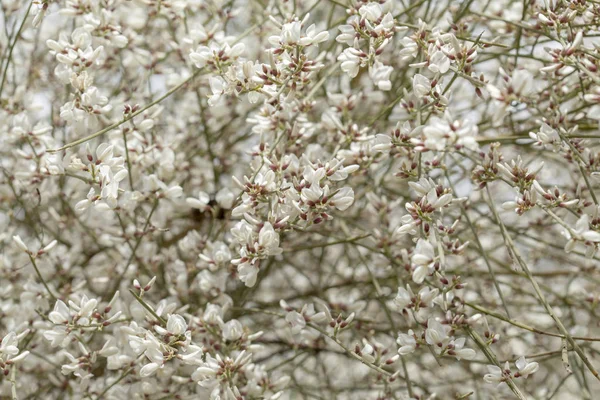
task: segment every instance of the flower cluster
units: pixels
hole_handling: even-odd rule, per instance
[[[589,399],[600,389],[598,327],[600,236],[600,7],[597,0],[466,1],[406,0],[249,0],[36,0],[24,2],[3,0],[0,44],[0,398],[123,400],[202,399],[214,400],[507,398],[528,399]]]

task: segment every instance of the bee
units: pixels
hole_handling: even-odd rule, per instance
[[[194,221],[199,223],[204,222],[208,219],[222,220],[226,220],[228,216],[228,210],[221,208],[215,198],[215,194],[210,194],[210,200],[208,203],[206,209],[202,210],[195,208],[191,208],[191,219]]]

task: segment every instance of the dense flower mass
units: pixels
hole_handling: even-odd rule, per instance
[[[0,398],[97,400],[488,399],[594,399],[600,388],[600,144],[600,1],[588,0],[1,0],[0,72]]]

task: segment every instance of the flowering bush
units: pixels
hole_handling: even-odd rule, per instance
[[[2,0],[3,28],[0,38],[0,249],[0,397],[15,399],[221,399],[593,399],[599,389],[600,213],[600,2],[593,0],[375,0]]]

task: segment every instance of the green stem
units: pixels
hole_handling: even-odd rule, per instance
[[[6,80],[6,78],[12,56],[13,51],[19,38],[29,14],[34,1],[31,1],[23,19],[15,37],[9,49],[8,57],[6,63],[3,73],[2,80],[0,86],[0,98],[1,98]]]
[[[538,298],[550,316],[554,321],[558,329],[562,333],[589,370],[600,381],[600,375],[591,363],[579,345],[575,341],[553,310],[549,303],[547,301],[537,282],[533,276],[529,268],[521,256],[507,230],[504,224],[500,218],[492,202],[492,197],[488,186],[486,189],[490,202],[489,206],[495,218],[501,229],[502,236],[509,251],[514,257],[525,273],[528,279],[531,283]]]

